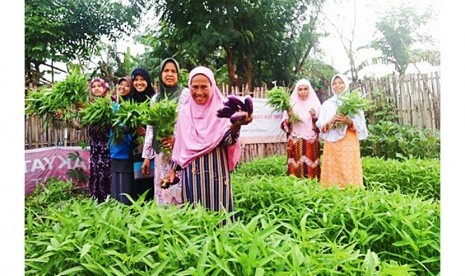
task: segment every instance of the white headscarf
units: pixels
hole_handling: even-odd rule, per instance
[[[333,94],[333,96],[325,101],[322,105],[318,121],[315,123],[320,130],[320,138],[331,142],[335,142],[341,140],[345,135],[348,127],[346,124],[342,127],[330,130],[324,133],[322,131],[323,125],[331,120],[336,113],[337,109],[341,104],[340,96],[346,93],[349,89],[349,81],[345,75],[337,74],[332,77],[331,82],[331,91]],[[360,111],[356,114],[348,117],[353,120],[353,122],[359,141],[368,137],[368,133],[367,129],[366,122],[363,110],[359,110]],[[345,86],[345,90],[339,94],[334,93],[332,89],[332,85],[334,81],[338,77],[344,82]]]
[[[318,135],[313,129],[313,122],[310,114],[310,110],[314,108],[317,118],[320,111],[321,103],[312,87],[310,82],[306,79],[300,79],[296,84],[292,93],[290,97],[290,103],[293,111],[301,120],[301,122],[297,122],[293,124],[292,131],[292,137],[302,138],[308,140],[313,140],[317,139]],[[300,86],[307,86],[309,92],[308,96],[306,100],[301,100],[298,95],[298,90]],[[283,121],[289,118],[289,114],[284,110],[283,117]]]

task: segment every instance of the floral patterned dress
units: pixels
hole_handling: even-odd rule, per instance
[[[91,196],[99,202],[103,202],[110,193],[111,179],[111,162],[109,150],[109,138],[110,128],[93,126],[88,129],[88,136],[90,148],[90,158],[89,162],[90,166],[89,189]]]
[[[182,203],[181,192],[182,192],[181,187],[182,180],[177,184],[173,185],[166,189],[162,189],[161,186],[160,180],[164,178],[171,169],[171,156],[163,153],[164,152],[156,153],[152,146],[153,126],[148,125],[146,131],[146,138],[144,143],[144,147],[142,155],[143,158],[155,159],[154,186],[154,197],[158,204],[162,205],[165,204],[170,204],[177,205]],[[179,97],[178,108],[187,101],[189,94],[188,90],[184,89]],[[180,180],[182,177],[182,172],[177,170],[176,175]],[[157,96],[155,94],[154,98]]]

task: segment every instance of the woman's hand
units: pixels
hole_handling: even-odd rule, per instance
[[[248,115],[250,114],[246,113],[244,119],[240,121],[241,123],[241,125],[246,125],[252,122],[253,120],[252,114]]]
[[[291,126],[288,119],[285,119],[283,122],[283,129],[286,133],[290,133],[291,131]]]
[[[310,114],[313,121],[315,121],[319,118],[317,118],[315,109],[311,108],[310,110]]]
[[[322,128],[322,132],[325,133],[331,129],[333,127],[334,123],[333,121],[332,123],[332,119],[330,122],[324,124]]]
[[[141,126],[136,128],[136,132],[138,136],[145,136],[146,132],[145,128]]]
[[[160,187],[161,185],[162,189],[166,189],[170,187],[170,185],[173,185],[175,181],[176,176],[175,174],[175,170],[173,169],[172,168],[164,178],[160,180]],[[178,180],[179,182],[179,179]]]
[[[240,119],[238,119],[234,121],[233,125],[239,127],[243,125],[246,125],[250,123],[253,119],[252,115],[249,115],[247,112],[243,111],[239,111],[234,114],[242,116],[244,116]]]
[[[345,124],[349,127],[351,127],[353,125],[353,121],[349,117],[342,114],[336,114],[333,118],[334,121],[337,122]]]
[[[165,137],[161,139],[161,143],[162,145],[165,149],[166,150],[172,150],[173,146],[174,146],[175,138],[176,137],[173,136],[169,137]]]
[[[150,160],[149,158],[145,158],[141,167],[142,173],[144,175],[149,175],[150,173]]]

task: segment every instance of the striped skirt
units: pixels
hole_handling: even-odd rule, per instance
[[[228,167],[226,147],[218,146],[211,152],[195,159],[183,170],[182,185],[182,199],[184,203],[191,203],[195,205],[199,204],[209,210],[216,211],[225,210],[229,212],[234,211],[232,189]]]
[[[302,138],[295,138],[297,139],[289,138],[287,145],[287,155],[288,159],[287,166],[288,164],[287,175],[294,175],[299,178],[312,178],[320,179],[320,145],[318,139],[314,141],[306,140]]]

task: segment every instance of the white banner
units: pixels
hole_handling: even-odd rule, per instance
[[[282,112],[273,111],[271,107],[267,105],[268,99],[257,99],[253,98],[253,121],[248,125],[242,126],[240,134],[240,140],[242,144],[261,143],[271,143],[286,142],[286,137],[285,132],[280,129],[280,125],[282,118]],[[239,97],[243,100],[245,97]]]

